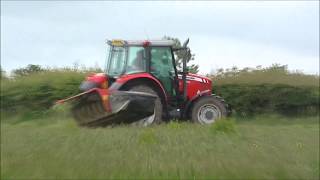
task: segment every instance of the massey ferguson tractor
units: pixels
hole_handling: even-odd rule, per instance
[[[210,79],[199,75],[189,73],[187,67],[187,62],[191,56],[190,50],[187,46],[189,40],[188,38],[181,48],[174,48],[174,42],[170,40],[144,41],[135,41],[115,40],[107,41],[109,52],[106,63],[106,68],[104,73],[90,74],[80,86],[81,93],[75,96],[62,100],[58,101],[60,104],[71,100],[73,118],[82,126],[105,126],[110,124],[125,123],[137,124],[143,126],[160,123],[161,121],[173,119],[191,119],[193,122],[203,124],[210,124],[221,118],[226,116],[230,113],[230,109],[221,97],[212,94],[212,83]],[[182,71],[178,71],[175,62],[175,51],[183,51],[184,55]]]

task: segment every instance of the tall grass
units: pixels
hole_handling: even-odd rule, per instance
[[[12,124],[10,120],[1,123],[1,179],[140,179],[272,179],[319,179],[319,126],[317,117],[301,118],[288,118],[277,116],[258,117],[244,121],[233,120],[220,122],[211,126],[202,126],[189,123],[178,123],[174,122],[153,127],[141,128],[126,126],[120,126],[112,128],[98,128],[94,129],[80,128],[70,119],[60,118],[52,116],[46,118]]]

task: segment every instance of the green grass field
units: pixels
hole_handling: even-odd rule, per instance
[[[319,179],[319,117],[287,118],[279,116],[261,116],[254,119],[241,120],[235,119],[224,120],[211,126],[202,126],[189,123],[170,123],[152,127],[142,128],[123,125],[124,126],[92,129],[78,127],[70,118],[52,118],[24,121],[18,121],[2,119],[1,126],[1,179],[46,179],[50,178],[61,179],[114,179],[118,178],[129,179],[148,179],[152,178],[169,179],[199,179],[203,178],[214,179]]]

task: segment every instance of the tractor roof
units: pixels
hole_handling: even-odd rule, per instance
[[[111,40],[107,40],[107,43],[111,45],[119,46],[128,45],[128,46],[141,45],[159,46],[172,46],[174,45],[174,41],[170,40],[122,40],[115,39]]]

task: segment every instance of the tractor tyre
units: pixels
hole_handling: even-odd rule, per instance
[[[191,118],[194,123],[205,124],[211,124],[215,122],[217,120],[226,117],[228,114],[228,106],[224,101],[223,99],[216,96],[205,96],[203,97],[202,97],[196,101],[194,103],[191,109]]]
[[[130,91],[142,92],[152,94],[156,96],[157,96],[157,98],[155,102],[155,106],[154,113],[152,116],[142,119],[137,122],[134,122],[133,124],[141,126],[148,126],[153,124],[157,124],[161,123],[162,119],[163,108],[160,97],[156,91],[150,87],[145,85],[136,85],[129,88],[127,89]]]

